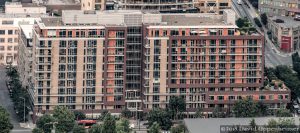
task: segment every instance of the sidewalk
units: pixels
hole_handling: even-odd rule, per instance
[[[33,118],[29,117],[27,122],[25,123],[20,123],[20,127],[21,127],[29,129],[34,129],[36,125],[34,124],[33,123],[32,119]]]

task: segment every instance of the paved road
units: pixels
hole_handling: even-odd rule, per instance
[[[265,66],[268,67],[275,67],[279,65],[285,65],[292,66],[292,63],[291,54],[287,54],[283,53],[278,50],[267,36],[266,34],[265,37],[265,41],[266,39],[265,48]],[[257,29],[260,33],[265,34],[265,33],[258,28],[255,24],[253,20],[253,18],[258,16],[255,10],[250,3],[245,0],[242,3],[242,5],[238,5],[237,2],[237,0],[232,0],[233,4],[233,7],[234,5],[236,10],[237,8],[239,15],[240,13],[241,17],[247,17]],[[250,7],[250,8],[245,5],[244,2],[247,2]],[[264,31],[267,31],[265,28]]]
[[[20,132],[24,133],[28,132],[29,133],[31,132],[31,130],[20,127],[20,125],[18,121],[17,117],[13,108],[13,104],[10,98],[8,90],[6,84],[6,69],[2,66],[0,66],[0,105],[3,107],[9,112],[10,116],[11,123],[12,123],[14,127],[12,133],[18,133],[16,132],[22,133]]]

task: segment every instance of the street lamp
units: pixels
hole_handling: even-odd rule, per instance
[[[22,99],[23,99],[24,103],[23,113],[24,115],[24,125],[25,123],[25,116],[26,118],[25,113],[25,98],[23,97],[18,97]]]

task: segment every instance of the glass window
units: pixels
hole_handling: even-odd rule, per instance
[[[0,35],[4,35],[5,34],[5,30],[0,30]]]
[[[13,30],[8,30],[8,34],[11,35],[13,34]]]

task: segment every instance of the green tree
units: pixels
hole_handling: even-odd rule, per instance
[[[195,113],[195,118],[203,118],[205,116],[203,112],[203,109],[202,108],[198,108]]]
[[[75,124],[73,128],[73,131],[71,132],[76,133],[85,133],[85,129],[84,126],[76,124]]]
[[[176,126],[171,128],[171,133],[184,133],[185,128],[183,124],[180,124]]]
[[[215,118],[224,118],[225,116],[225,114],[223,110],[218,107],[220,106],[216,106],[213,111],[212,113],[212,117]]]
[[[252,100],[247,98],[247,99],[238,100],[234,105],[233,108],[233,110],[235,117],[253,117],[257,116],[258,112],[258,109],[256,103]]]
[[[109,114],[109,111],[107,110],[103,110],[102,109],[101,114],[99,118],[100,121],[103,121],[107,114]]]
[[[256,16],[254,19],[255,24],[259,27],[262,27],[262,25],[258,18]]]
[[[38,128],[34,128],[32,131],[32,133],[44,133],[44,131],[42,129]]]
[[[68,132],[72,131],[73,127],[75,123],[75,117],[73,113],[64,106],[56,106],[54,109],[53,116],[56,120],[57,122],[56,126],[56,130],[59,132]]]
[[[242,18],[238,18],[236,21],[236,25],[240,28],[244,27],[245,23],[245,20]]]
[[[94,125],[89,129],[89,133],[104,133],[103,130],[103,125],[96,124]]]
[[[48,114],[46,114],[44,115],[39,118],[38,119],[36,123],[37,128],[41,129],[44,133],[51,133],[51,132],[53,125],[49,123],[55,122],[55,118]]]
[[[73,112],[76,120],[83,120],[87,117],[86,116],[83,112],[77,111],[75,111]]]
[[[160,125],[156,122],[154,122],[150,127],[148,133],[160,133]]]
[[[249,124],[249,126],[253,129],[257,129],[258,127],[254,119],[252,119]]]
[[[289,110],[288,109],[284,109],[282,108],[278,110],[275,112],[276,117],[292,117],[293,116]]]
[[[266,13],[264,13],[260,15],[261,20],[264,25],[267,25],[268,21],[268,17],[267,17]]]
[[[171,117],[170,113],[169,113],[165,110],[159,108],[155,108],[149,112],[147,118],[149,125],[150,126],[156,122],[158,123],[160,127],[164,130],[169,130],[171,128],[172,124]]]
[[[107,132],[108,133],[116,133],[116,122],[114,117],[109,113],[105,116],[103,124],[103,131]]]
[[[120,120],[116,122],[116,127],[117,133],[130,133],[131,131],[130,127],[129,129],[129,124],[130,124],[129,120],[125,119],[120,119]]]
[[[268,107],[262,102],[260,101],[256,103],[258,114],[255,116],[264,116],[268,115]]]
[[[129,109],[126,108],[122,110],[121,115],[122,117],[127,118],[131,118],[132,117],[131,112]]]
[[[272,119],[269,120],[267,125],[266,126],[266,127],[271,128],[282,128],[280,129],[287,128],[293,128],[298,127],[295,124],[295,120],[292,118],[279,118],[278,120]],[[285,133],[285,131],[279,132],[281,131],[272,131],[272,133]]]
[[[171,112],[172,112],[173,118],[175,118],[175,120],[178,119],[178,114],[179,114],[186,111],[186,105],[185,101],[182,97],[172,96],[170,98],[168,107]]]
[[[1,105],[0,107],[0,133],[9,133],[11,129],[12,131],[13,127],[13,126],[10,121],[9,114]]]

